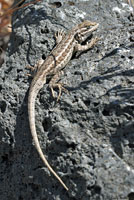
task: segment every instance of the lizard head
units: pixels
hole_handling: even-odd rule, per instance
[[[99,24],[95,23],[97,22],[86,21],[88,20],[84,21],[75,27],[74,28],[73,30],[75,34],[75,39],[80,42],[80,43],[84,41],[89,37],[92,32],[96,30]]]

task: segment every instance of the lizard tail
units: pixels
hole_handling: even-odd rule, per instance
[[[68,191],[68,188],[67,187],[61,179],[52,168],[49,164],[44,155],[40,146],[39,141],[37,135],[35,124],[35,101],[37,94],[37,92],[29,92],[28,103],[28,112],[29,120],[30,128],[33,140],[35,144],[35,146],[40,156],[44,163],[52,174],[54,175],[66,190]]]

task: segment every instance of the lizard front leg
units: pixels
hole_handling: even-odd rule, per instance
[[[60,43],[65,35],[65,32],[62,30],[58,31],[55,33],[56,44]]]
[[[75,50],[76,51],[85,51],[91,48],[96,44],[99,39],[99,38],[96,37],[94,38],[89,42],[88,41],[85,45],[77,44],[76,43]]]

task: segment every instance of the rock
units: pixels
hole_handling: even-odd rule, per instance
[[[13,21],[13,29],[6,55],[5,62],[0,70],[0,145],[0,172],[1,176],[0,185],[0,199],[5,200],[11,199],[16,200],[28,199],[75,200],[85,200],[89,199],[96,200],[104,200],[123,199],[130,200],[134,199],[134,108],[134,91],[133,86],[134,62],[133,33],[134,28],[133,23],[133,17],[128,5],[123,1],[70,1],[44,1],[46,0],[19,10],[14,14]],[[50,164],[70,189],[67,193],[57,180],[50,173],[41,160],[33,144],[28,121],[27,104],[28,90],[31,80],[26,74],[30,72],[25,66],[29,65],[33,66],[40,57],[44,59],[47,57],[55,45],[54,32],[60,29],[66,31],[85,19],[97,22],[101,25],[94,34],[101,38],[94,48],[86,52],[74,55],[72,59],[67,65],[65,69],[65,74],[61,79],[62,82],[66,83],[69,94],[63,93],[58,103],[53,99],[47,83],[39,93],[36,104],[36,124],[39,140],[44,153]]]

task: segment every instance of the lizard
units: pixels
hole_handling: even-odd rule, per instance
[[[32,138],[34,142],[36,149],[39,154],[40,157],[45,165],[49,170],[58,180],[67,191],[69,189],[68,188],[61,179],[52,168],[49,164],[41,149],[36,130],[35,119],[35,103],[37,95],[38,94],[40,90],[46,82],[46,77],[50,75],[52,76],[52,77],[49,83],[49,86],[51,90],[53,98],[54,97],[55,97],[54,91],[54,87],[59,89],[59,93],[57,99],[58,101],[62,93],[61,92],[62,90],[66,91],[62,84],[58,82],[58,81],[60,77],[63,73],[63,69],[70,60],[74,52],[83,51],[85,51],[91,48],[95,45],[98,40],[98,38],[96,37],[91,39],[91,41],[86,43],[87,44],[82,44],[91,34],[92,32],[96,30],[99,24],[97,23],[86,20],[81,23],[77,25],[73,28],[67,33],[61,30],[56,33],[55,34],[56,41],[56,45],[49,55],[45,60],[42,59],[38,60],[38,61],[34,67],[30,66],[33,68],[36,68],[36,72],[30,86],[28,98],[28,114],[30,130],[32,135]]]

